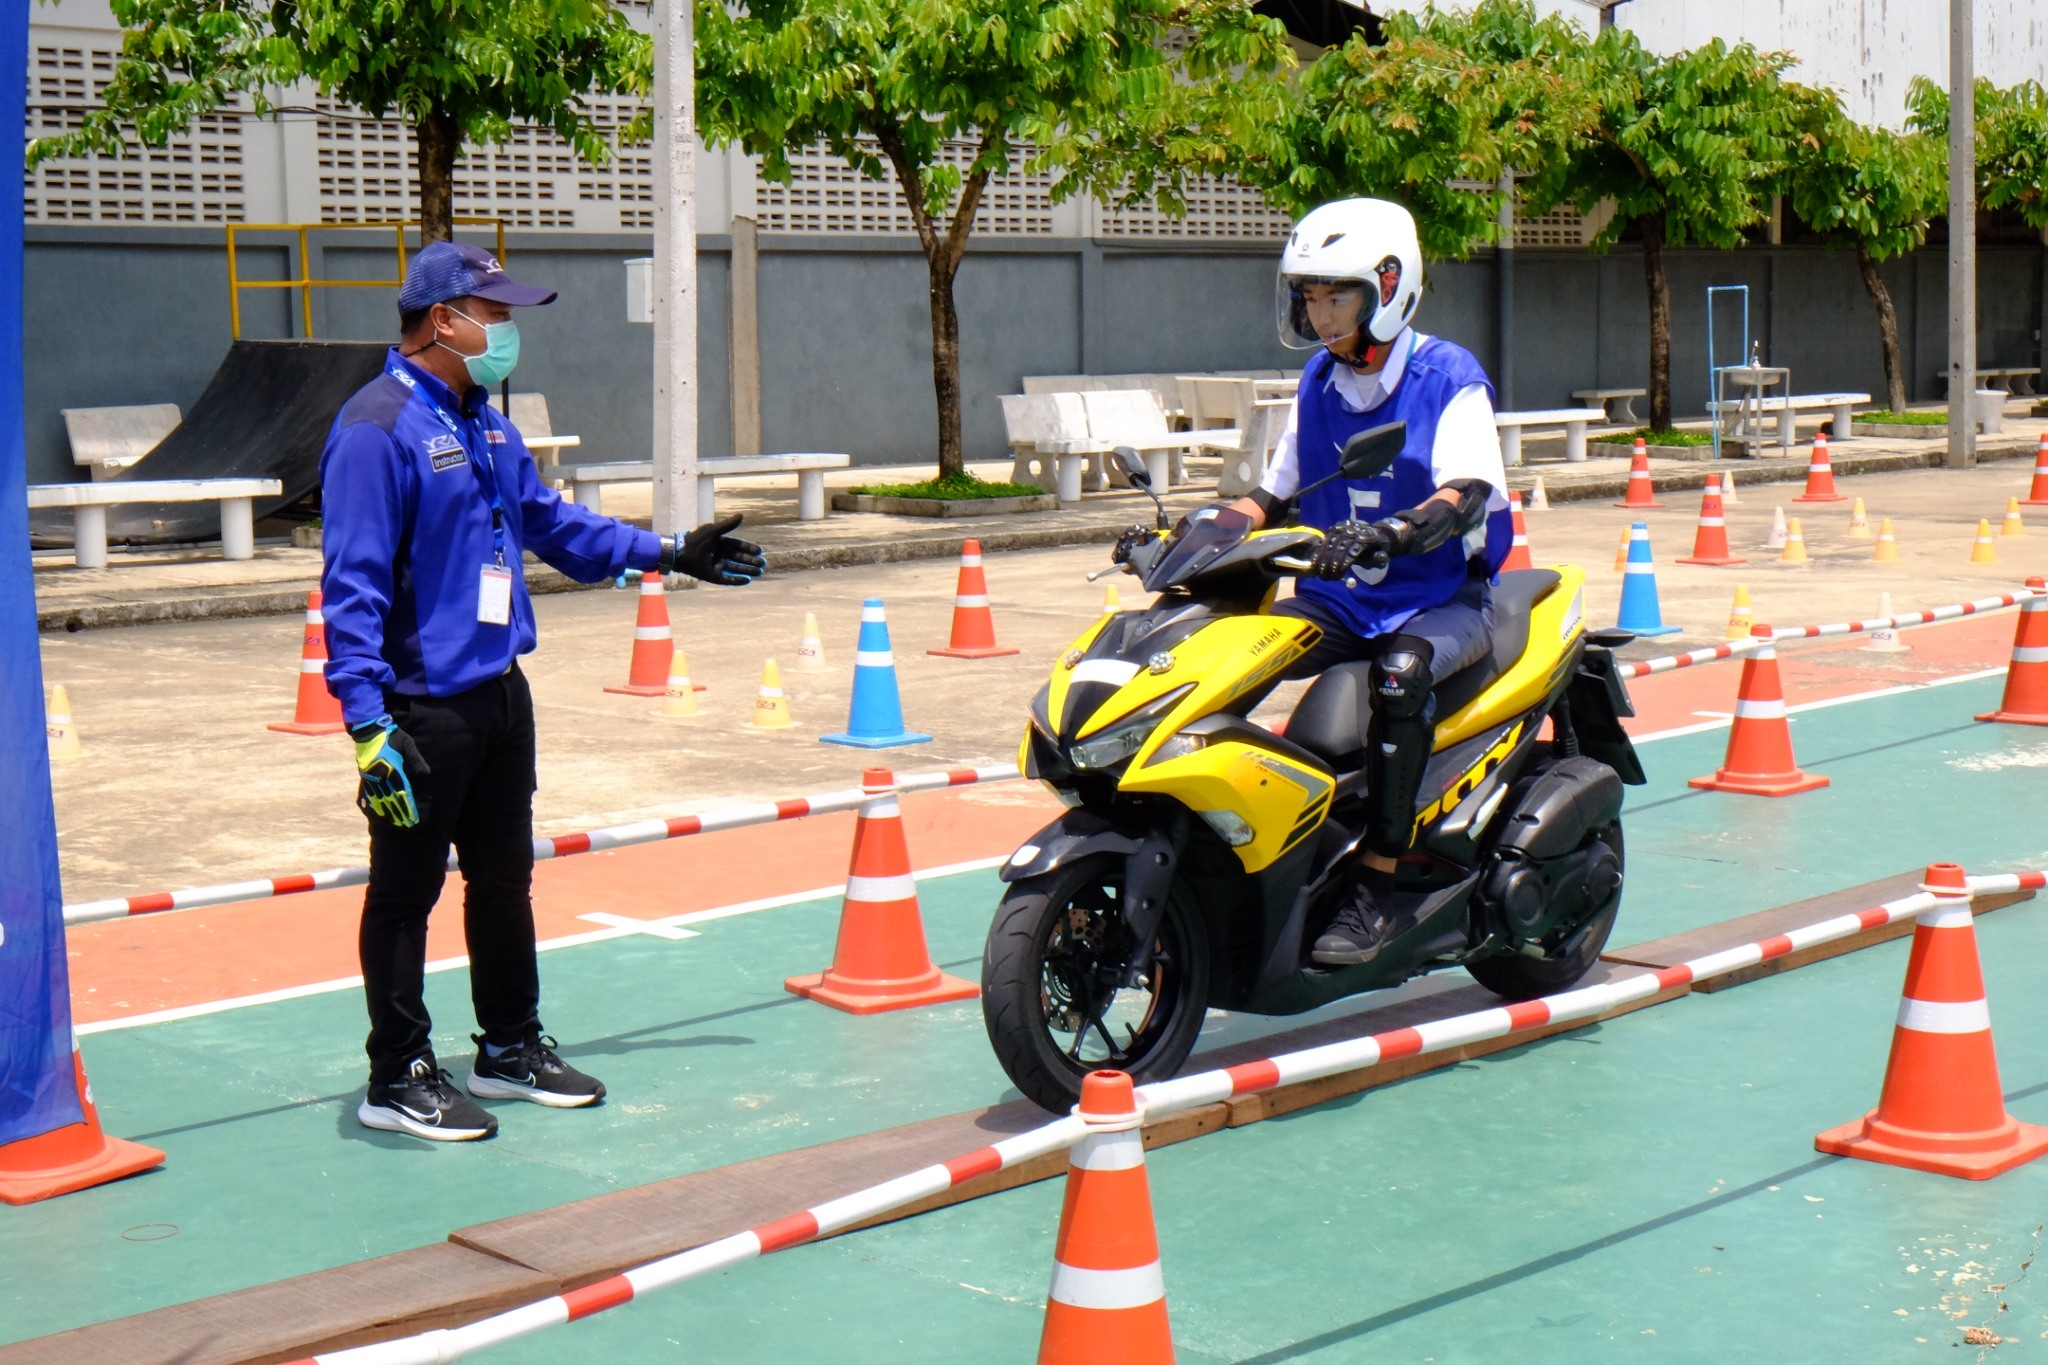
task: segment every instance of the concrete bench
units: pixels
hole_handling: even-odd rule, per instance
[[[106,509],[110,505],[216,501],[220,504],[222,556],[230,560],[249,560],[254,556],[253,499],[260,497],[280,497],[284,488],[279,480],[244,478],[184,480],[136,480],[73,484],[29,485],[26,502],[31,509],[65,507],[73,508],[74,562],[80,568],[106,568],[108,561]]]
[[[1836,440],[1848,438],[1855,406],[1868,404],[1873,400],[1868,393],[1821,393],[1708,402],[1709,413],[1722,420],[1745,412],[1778,414],[1777,444],[1788,453],[1796,438],[1796,420],[1798,412],[1824,410],[1830,412]],[[1722,441],[1747,439],[1739,434],[1723,430]]]
[[[1642,425],[1632,406],[1634,399],[1645,397],[1648,390],[1639,388],[1574,390],[1570,396],[1588,405],[1600,405],[1605,411],[1606,419],[1610,424],[1632,427]]]
[[[2041,370],[2037,367],[1991,367],[1976,369],[1977,390],[1996,389],[2015,397],[2034,397]],[[1934,376],[1946,394],[1948,378],[1946,371],[1938,371]]]
[[[544,456],[563,449],[580,446],[580,435],[557,435],[552,432],[551,417],[545,396],[539,393],[512,393],[511,407],[507,416],[538,463]],[[491,406],[501,408],[499,396],[493,393],[489,400]]]
[[[850,455],[842,453],[802,453],[701,459],[697,462],[698,486],[698,525],[715,519],[715,479],[754,474],[797,474],[799,520],[820,520],[826,516],[824,471],[850,466]],[[575,464],[551,464],[538,467],[541,479],[568,485],[577,504],[601,513],[603,487],[610,483],[649,483],[654,475],[652,461]]]
[[[1084,494],[1083,475],[1092,466],[1090,483],[1111,465],[1110,454],[1117,446],[1131,446],[1143,456],[1156,492],[1186,481],[1181,458],[1192,449],[1236,450],[1244,438],[1241,429],[1210,429],[1199,432],[1172,432],[1156,395],[1148,389],[1087,391],[1077,394],[1009,395],[1002,400],[1014,450],[1022,446],[1013,479],[1046,485],[1047,463],[1052,464],[1053,488],[1061,504],[1076,504]],[[1077,401],[1084,424],[1077,431],[1073,413]]]
[[[1495,424],[1501,438],[1503,458],[1507,466],[1523,465],[1522,439],[1524,428],[1563,426],[1565,433],[1565,457],[1568,462],[1583,462],[1587,456],[1587,432],[1589,424],[1604,421],[1606,412],[1600,408],[1584,407],[1495,413]]]
[[[182,417],[178,404],[161,404],[65,409],[61,410],[75,465],[88,468],[94,481],[102,481],[140,461],[180,424]]]

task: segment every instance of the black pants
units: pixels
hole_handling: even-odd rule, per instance
[[[428,915],[442,891],[449,848],[455,846],[465,883],[464,923],[475,1017],[488,1042],[506,1047],[540,1033],[534,920],[531,906],[532,798],[536,783],[535,718],[528,684],[516,665],[507,674],[463,693],[439,698],[391,694],[387,699],[394,721],[416,743],[431,773],[414,787],[425,808],[420,824],[406,830],[371,819],[370,873],[360,929],[359,950],[371,1027],[366,1044],[372,1081],[389,1082],[403,1075],[412,1059],[431,1054],[431,1021],[423,999]]]

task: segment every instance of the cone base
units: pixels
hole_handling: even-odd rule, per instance
[[[1664,509],[1667,505],[1661,502],[1654,501],[1638,502],[1620,501],[1613,504],[1616,508],[1656,510]]]
[[[819,737],[821,742],[865,749],[877,749],[929,742],[934,738],[928,734],[904,731],[896,734],[875,736],[844,733],[823,735]]]
[[[1860,647],[1858,652],[1899,653],[1910,652],[1910,648],[1902,643],[1893,643],[1889,644],[1873,644]],[[1996,712],[1990,715],[1976,717],[1981,720],[1996,718]],[[2041,723],[2048,723],[2048,717],[2044,717]]]
[[[1790,500],[1796,503],[1835,503],[1849,500],[1848,496],[1837,493],[1822,495],[1798,495]]]
[[[666,684],[658,685],[636,685],[630,684],[603,687],[603,691],[609,694],[659,698],[665,696],[667,691]],[[693,683],[693,691],[702,692],[708,690],[706,685]]]
[[[992,646],[983,647],[956,647],[934,648],[927,650],[927,655],[958,658],[984,658],[1015,655],[1022,653],[1019,647]]]
[[[1731,566],[1747,564],[1747,559],[1739,556],[1711,557],[1687,556],[1673,561],[1679,564],[1711,566]]]
[[[1691,788],[1770,797],[1781,797],[1829,786],[1832,778],[1795,769],[1790,774],[1737,774],[1723,768],[1712,775],[1690,779],[1687,785]]]
[[[344,733],[347,727],[341,722],[302,722],[296,721],[268,723],[265,730],[300,735],[322,735]]]
[[[1679,633],[1684,629],[1676,625],[1660,625],[1648,627],[1634,627],[1617,621],[1617,629],[1626,630],[1639,637],[1654,637]]]
[[[2048,498],[2033,498],[2020,499],[2020,506],[2048,506]]]
[[[2005,1127],[1982,1135],[1928,1134],[1928,1147],[1887,1140],[1879,1133],[1875,1109],[1866,1117],[1816,1135],[1815,1146],[1820,1152],[1977,1181],[1994,1177],[2048,1153],[2048,1127],[2019,1123],[2008,1115]],[[1988,1150],[1966,1151],[1945,1150],[1958,1142],[1974,1140],[1999,1141]],[[1906,1132],[1884,1125],[1884,1131],[1895,1138],[1906,1138]]]
[[[144,1172],[164,1164],[165,1152],[123,1139],[103,1136],[101,1150],[85,1160],[37,1170],[0,1172],[0,1204],[21,1205],[74,1192]]]
[[[783,983],[787,992],[857,1016],[979,997],[979,984],[944,974],[934,967],[928,975],[899,981],[883,982],[856,981],[825,972],[789,978]]]
[[[657,718],[675,720],[696,720],[705,718],[705,713],[700,711],[694,711],[687,713],[673,714],[658,708],[648,713]]]
[[[1977,714],[1974,719],[1981,722],[2007,723],[2040,726],[2048,726],[2048,714],[2011,712],[1999,710],[1993,712]]]
[[[750,722],[741,728],[751,733],[766,733],[779,731],[785,729],[795,728],[794,720],[784,720],[773,724],[761,724]]]

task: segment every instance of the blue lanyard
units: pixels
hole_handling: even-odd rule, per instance
[[[502,495],[495,476],[495,462],[487,447],[481,457],[471,445],[462,427],[443,408],[429,391],[421,387],[414,378],[397,365],[388,365],[387,372],[418,394],[441,423],[461,445],[490,508],[496,562],[499,567],[506,566],[507,529]]]

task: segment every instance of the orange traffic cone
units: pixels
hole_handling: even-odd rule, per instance
[[[1072,1148],[1038,1358],[1039,1365],[1091,1365],[1110,1361],[1122,1365],[1169,1365],[1175,1359],[1144,1156],[1144,1147],[1131,1079],[1122,1072],[1098,1071],[1084,1076],[1078,1114],[1089,1130]]]
[[[302,735],[322,735],[342,732],[345,728],[339,701],[327,688],[324,676],[328,653],[326,648],[322,592],[316,589],[308,593],[294,717],[291,721],[270,723],[265,727],[269,730]]]
[[[1665,505],[1655,500],[1645,441],[1639,436],[1634,443],[1625,499],[1614,505],[1626,508],[1658,509]]]
[[[2012,653],[2000,707],[1993,712],[1978,714],[1976,720],[2048,726],[2048,596],[2036,596],[2021,604]],[[2041,577],[2029,577],[2025,586],[2037,593],[2048,594],[2048,581]]]
[[[1747,563],[1746,559],[1731,554],[1720,490],[1721,476],[1717,473],[1709,473],[1706,478],[1695,542],[1692,555],[1678,559],[1676,563],[1715,566],[1731,566]]]
[[[1744,659],[1732,728],[1722,767],[1714,775],[1690,779],[1689,787],[1777,798],[1829,785],[1829,777],[1806,773],[1796,766],[1770,625],[1756,624],[1751,633],[1763,643]]]
[[[1995,543],[1991,534],[1988,518],[1980,520],[1968,562],[1972,564],[1987,563],[1995,563],[1997,558]]]
[[[1898,562],[1898,551],[1891,520],[1883,517],[1880,521],[1871,562]]]
[[[1792,500],[1796,502],[1839,502],[1847,499],[1836,491],[1828,449],[1826,433],[1816,433],[1812,445],[1812,451],[1805,490]]]
[[[1848,526],[1845,533],[1848,538],[1870,538],[1871,532],[1864,503],[1862,497],[1856,497],[1853,502]]]
[[[2030,490],[2026,498],[2022,500],[2022,505],[2048,505],[2048,432],[2044,432],[2040,438]]]
[[[66,687],[59,683],[53,689],[46,711],[46,734],[48,757],[53,761],[66,761],[81,758],[83,754],[79,734],[74,721]]]
[[[1517,491],[1511,491],[1507,494],[1511,516],[1512,538],[1509,552],[1501,567],[1502,572],[1534,568],[1530,552],[1521,494]]]
[[[608,693],[654,697],[663,696],[666,690],[667,670],[674,648],[662,577],[659,573],[649,572],[642,577],[637,603],[635,635],[628,680],[624,685],[603,688]]]
[[[2024,523],[2019,508],[2020,504],[2018,498],[2009,498],[1998,536],[2002,538],[2013,538],[2024,537],[2025,533]]]
[[[963,542],[949,646],[927,650],[930,655],[959,658],[983,658],[1019,654],[1019,648],[997,645],[983,567],[981,546],[977,539]]]
[[[786,979],[786,991],[857,1015],[972,998],[981,993],[978,984],[943,974],[929,956],[892,772],[886,768],[869,768],[862,776],[865,803],[859,812],[833,964],[825,972]]]
[[[74,1032],[72,1051],[76,1087],[83,1121],[0,1146],[0,1203],[20,1205],[81,1190],[157,1167],[166,1160],[163,1151],[106,1135],[102,1130]]]
[[[2005,1110],[1976,941],[1970,891],[1962,866],[1945,863],[1928,866],[1922,889],[1938,897],[1937,905],[1919,913],[1878,1107],[1861,1119],[1815,1136],[1818,1151],[1968,1179],[1989,1179],[2048,1152],[2048,1128],[2021,1123]]]

